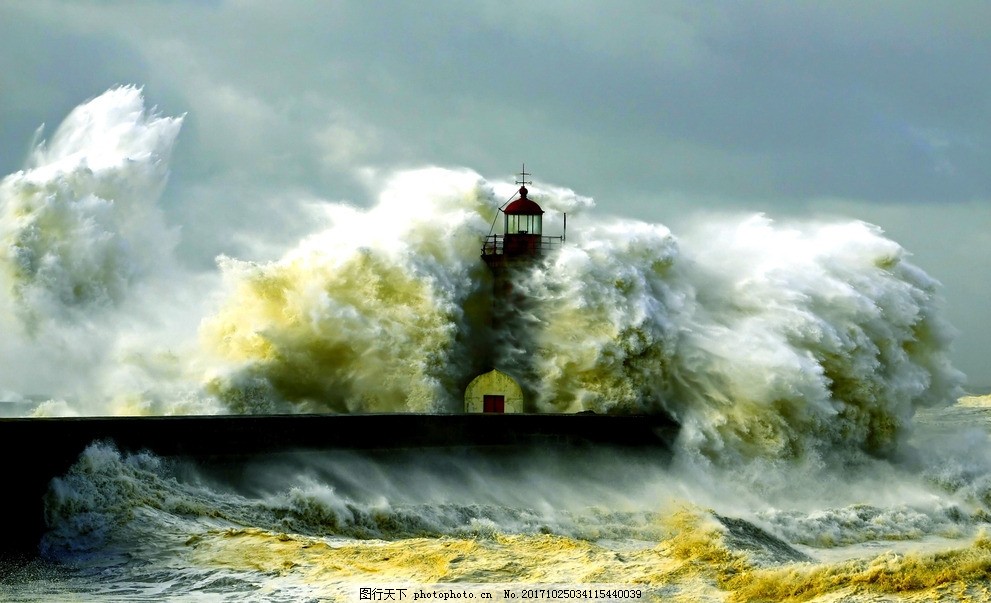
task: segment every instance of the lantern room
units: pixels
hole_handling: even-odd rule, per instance
[[[507,257],[532,256],[540,255],[542,239],[542,221],[543,211],[538,204],[526,197],[528,192],[525,186],[521,186],[519,190],[520,197],[508,205],[504,210],[504,237],[503,252]]]
[[[500,210],[503,215],[503,235],[494,234],[490,231],[483,244],[481,256],[494,271],[498,271],[511,262],[539,257],[545,252],[558,248],[564,240],[564,236],[543,236],[543,216],[545,212],[536,202],[529,198],[529,191],[525,184],[532,184],[524,179],[528,174],[523,167],[521,174],[523,179],[516,182],[521,185],[517,192]],[[493,220],[493,231],[497,221]]]
[[[537,203],[527,198],[528,190],[524,185],[519,188],[519,198],[509,204],[504,210],[504,231],[505,235],[514,234],[523,234],[542,235],[542,217],[544,212]]]

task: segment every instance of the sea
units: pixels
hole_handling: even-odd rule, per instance
[[[327,451],[260,459],[235,471],[200,468],[196,461],[118,452],[111,443],[92,444],[66,474],[52,478],[46,509],[50,529],[39,544],[38,557],[5,559],[0,586],[0,601],[326,601],[413,600],[414,593],[437,593],[430,597],[547,600],[555,599],[676,601],[991,601],[991,475],[983,461],[961,453],[968,447],[987,448],[991,425],[991,397],[969,397],[948,408],[920,413],[911,445],[917,456],[898,461],[867,459],[840,467],[765,466],[707,470],[670,458],[606,447],[493,451],[409,450],[387,453]],[[926,449],[952,437],[961,449],[927,458]]]
[[[290,413],[462,413],[466,383],[494,366],[517,379],[526,395],[526,412],[667,415],[681,426],[668,452],[610,446],[415,449],[281,453],[226,467],[201,459],[119,451],[113,441],[92,442],[63,475],[52,475],[44,502],[47,528],[34,553],[1,555],[0,601],[412,601],[438,599],[657,601],[991,601],[991,400],[987,390],[965,391],[966,378],[951,365],[954,328],[946,322],[939,276],[926,274],[879,226],[852,219],[778,221],[762,214],[708,216],[676,234],[662,224],[596,214],[594,201],[566,188],[536,181],[529,196],[544,209],[544,234],[571,223],[562,245],[506,275],[512,287],[497,287],[478,250],[517,187],[462,168],[427,167],[360,172],[370,200],[362,204],[294,191],[244,199],[244,216],[294,215],[306,233],[289,242],[274,219],[255,232],[231,216],[230,186],[206,183],[181,189],[195,199],[180,199],[166,187],[183,120],[147,109],[141,88],[122,85],[79,105],[49,137],[41,129],[23,168],[0,182],[0,414],[34,417]],[[209,241],[184,237],[183,219],[211,224]],[[35,441],[14,462],[30,464]],[[216,252],[212,265],[189,259]]]

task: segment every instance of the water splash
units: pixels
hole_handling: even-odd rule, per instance
[[[145,371],[147,358],[167,358],[181,327],[164,320],[169,313],[178,314],[191,280],[177,271],[172,252],[178,241],[178,229],[167,225],[158,202],[168,177],[168,164],[183,118],[161,116],[145,108],[140,89],[128,86],[112,89],[74,109],[48,140],[35,146],[24,169],[0,180],[0,325],[5,335],[0,342],[0,383],[22,397],[50,399],[36,410],[43,414],[115,414],[137,410],[165,412],[173,403],[121,403],[151,389],[168,389],[151,373],[163,374],[172,368]]]
[[[962,379],[947,360],[952,331],[940,316],[939,284],[907,261],[905,250],[865,223],[778,225],[763,215],[713,223],[679,242],[664,226],[617,220],[581,230],[558,252],[515,272],[513,300],[493,298],[487,275],[477,257],[477,242],[496,202],[476,176],[464,173],[447,174],[462,184],[438,195],[421,182],[437,182],[442,172],[405,173],[368,212],[352,212],[278,261],[263,265],[222,262],[233,288],[226,307],[201,330],[205,343],[236,363],[236,369],[213,379],[219,393],[241,411],[250,388],[263,388],[258,398],[304,407],[354,411],[458,410],[464,384],[489,362],[518,377],[530,394],[529,411],[668,412],[684,423],[684,446],[710,457],[816,457],[832,449],[849,448],[873,455],[892,455],[907,436],[915,409],[952,402]],[[382,217],[395,215],[398,207],[417,209],[382,228]],[[485,309],[506,307],[492,326]]]
[[[6,177],[0,185],[0,266],[5,274],[4,284],[14,303],[15,312],[29,329],[37,327],[37,322],[78,317],[77,312],[121,303],[131,283],[152,269],[161,258],[169,256],[177,240],[175,232],[166,227],[157,203],[168,176],[168,162],[183,119],[162,117],[146,111],[140,90],[134,87],[116,88],[74,109],[47,142],[36,145],[25,169]]]
[[[527,393],[529,411],[672,414],[683,424],[682,449],[730,464],[755,457],[816,459],[836,449],[881,456],[895,454],[907,436],[916,409],[952,402],[962,378],[948,363],[951,330],[941,318],[938,283],[909,262],[907,253],[875,227],[859,222],[778,224],[764,216],[723,217],[677,237],[662,225],[629,220],[574,221],[567,245],[514,275],[514,300],[494,299],[488,270],[479,259],[479,245],[512,185],[487,181],[472,171],[434,168],[397,172],[385,180],[368,210],[328,202],[319,204],[324,227],[272,262],[252,263],[222,256],[218,263],[224,283],[212,310],[183,316],[170,331],[191,333],[187,341],[163,343],[137,334],[146,318],[157,322],[168,304],[139,289],[165,277],[176,240],[156,205],[168,172],[168,160],[182,120],[148,113],[138,89],[124,86],[76,108],[47,144],[38,145],[27,168],[0,183],[0,282],[6,319],[21,334],[0,344],[4,360],[68,367],[80,383],[35,377],[39,386],[61,387],[72,395],[45,407],[56,412],[110,412],[459,411],[466,383],[493,365],[518,377]],[[536,184],[530,195],[547,210],[545,230],[559,228],[560,212],[587,209],[592,202],[566,189]],[[28,378],[11,373],[2,388],[24,392]],[[192,279],[172,279],[180,292]]]
[[[384,190],[380,204],[368,212],[331,207],[332,227],[305,240],[280,261],[256,265],[224,258],[219,262],[232,291],[227,304],[201,328],[202,343],[232,365],[209,385],[237,411],[256,411],[254,400],[287,401],[309,410],[368,411],[406,410],[423,412],[453,409],[449,403],[458,379],[471,370],[470,334],[478,329],[478,316],[472,316],[472,302],[486,281],[477,256],[478,241],[487,227],[483,214],[489,193],[476,175],[437,170],[400,175]],[[431,195],[401,194],[416,189],[436,191],[437,176],[448,178],[448,190]],[[261,395],[243,395],[252,388],[261,388]]]

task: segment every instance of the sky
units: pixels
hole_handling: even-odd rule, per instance
[[[180,261],[194,270],[211,270],[219,254],[248,259],[276,258],[312,229],[309,216],[294,210],[301,200],[332,200],[365,207],[374,201],[375,182],[398,170],[427,166],[471,169],[491,180],[510,180],[524,161],[533,179],[595,198],[596,209],[568,226],[615,215],[666,224],[675,234],[713,215],[763,213],[773,220],[863,220],[877,225],[912,253],[912,261],[943,283],[947,317],[959,332],[952,357],[973,390],[991,389],[987,300],[991,298],[991,158],[991,4],[984,2],[858,2],[560,1],[298,2],[9,0],[0,4],[0,175],[21,169],[40,124],[53,129],[73,107],[121,83],[142,86],[146,102],[165,115],[185,115],[162,202],[168,224],[181,226]]]

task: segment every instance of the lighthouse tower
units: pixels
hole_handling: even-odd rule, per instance
[[[489,234],[482,243],[481,256],[493,274],[492,330],[520,345],[520,325],[513,324],[526,301],[519,292],[514,291],[513,282],[514,275],[536,262],[545,254],[560,247],[566,236],[547,236],[543,235],[543,209],[529,197],[527,174],[524,166],[516,183],[521,187],[500,210],[503,234]],[[524,391],[511,375],[498,369],[494,369],[477,377],[468,385],[465,395],[465,412],[501,413],[524,412]],[[500,218],[498,214],[493,222],[493,231]]]

